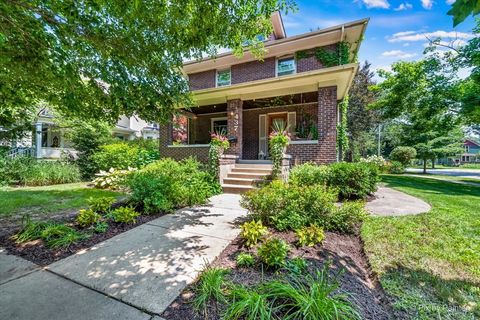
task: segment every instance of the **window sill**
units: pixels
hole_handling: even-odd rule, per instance
[[[172,148],[179,148],[200,147],[210,147],[210,145],[208,144],[185,144],[187,145],[181,144],[177,144],[179,145],[167,145],[167,147]]]
[[[318,140],[293,140],[295,141],[291,141],[288,143],[294,145],[311,144],[318,144]]]

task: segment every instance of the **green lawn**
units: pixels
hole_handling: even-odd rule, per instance
[[[415,216],[393,217],[370,217],[363,225],[361,234],[365,244],[365,249],[374,272],[379,275],[380,281],[385,290],[394,300],[393,307],[405,314],[401,318],[410,319],[475,319],[480,317],[480,187],[462,185],[425,178],[385,175],[381,178],[386,185],[423,199],[432,205],[432,210],[428,213]]]
[[[480,179],[479,179],[464,177],[453,176],[443,175],[428,174],[425,176],[429,177],[441,179],[446,180],[458,181],[472,183],[477,183],[480,187]]]
[[[72,184],[67,184],[37,187],[30,187],[14,188],[8,187],[0,188],[0,217],[8,217],[21,214],[43,215],[55,214],[79,209],[86,206],[86,200],[90,197],[114,196],[119,197],[123,195],[117,192],[95,189],[87,187],[85,183],[74,183]]]

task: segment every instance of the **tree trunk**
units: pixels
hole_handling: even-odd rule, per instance
[[[430,160],[432,161],[432,169],[435,169],[435,159]]]
[[[427,159],[423,159],[423,173],[426,174],[427,172],[426,171],[427,163]]]

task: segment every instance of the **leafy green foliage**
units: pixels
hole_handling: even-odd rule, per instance
[[[378,181],[378,168],[374,165],[366,163],[351,163],[341,162],[332,164],[329,167],[330,172],[329,173],[327,185],[331,187],[338,188],[340,197],[347,199],[363,198],[377,190],[376,184]]]
[[[283,240],[276,238],[268,238],[258,249],[258,255],[260,259],[266,266],[274,268],[278,268],[284,266],[285,262],[289,249],[288,244]]]
[[[94,184],[95,188],[102,189],[119,190],[123,188],[125,184],[125,180],[129,177],[128,176],[138,169],[134,168],[130,168],[126,170],[117,170],[113,168],[109,168],[111,169],[107,171],[100,170],[100,172],[96,174],[96,178],[91,182]]]
[[[195,297],[193,303],[194,308],[198,311],[202,310],[207,318],[207,308],[208,304],[214,301],[223,303],[227,301],[226,300],[224,293],[226,285],[225,281],[225,277],[228,273],[228,270],[220,268],[206,267],[202,272],[196,285],[195,290]]]
[[[466,19],[470,15],[474,16],[480,14],[480,3],[476,0],[458,0],[452,3],[452,8],[446,13],[453,17],[453,26],[455,27]]]
[[[76,165],[60,161],[43,161],[28,157],[16,157],[14,158],[0,157],[0,185],[14,185],[37,186],[59,184],[76,182],[80,181],[80,175],[78,167]]]
[[[236,320],[240,319],[251,320],[256,320],[260,319],[263,320],[272,319],[272,310],[270,301],[268,301],[269,295],[263,293],[258,289],[250,289],[243,286],[234,286],[231,290],[230,296],[231,300],[225,313],[222,319],[229,320]]]
[[[277,124],[279,123],[274,123],[273,130],[269,137],[269,154],[272,161],[272,176],[274,179],[278,178],[281,173],[281,169],[284,151],[287,146],[290,139],[288,133],[288,127]]]
[[[87,235],[81,233],[68,226],[61,224],[51,223],[53,224],[47,224],[45,228],[41,231],[41,239],[45,242],[48,247],[56,249],[57,248],[68,248],[72,244],[81,240],[87,238]]]
[[[289,175],[289,183],[294,185],[301,186],[309,186],[317,184],[326,185],[328,178],[329,170],[327,166],[320,166],[313,163],[306,163],[301,165],[297,165],[292,168]]]
[[[169,213],[178,207],[190,206],[203,203],[218,190],[218,182],[214,181],[209,173],[203,170],[199,162],[191,158],[177,162],[171,159],[163,159],[150,164],[144,168],[134,173],[126,180],[126,184],[131,191],[131,197],[133,201],[143,206],[146,213],[152,213],[164,211]]]
[[[106,171],[112,168],[116,169],[141,168],[150,163],[159,159],[159,155],[158,146],[156,142],[152,140],[139,144],[136,140],[126,142],[116,142],[100,146],[98,150],[91,155],[90,159],[97,169],[97,172],[101,170]]]
[[[392,161],[396,161],[401,163],[402,165],[406,166],[410,164],[411,160],[412,160],[416,157],[417,153],[415,149],[416,148],[405,146],[400,146],[393,149],[390,154],[390,158]]]
[[[267,36],[273,31],[269,20],[274,11],[287,11],[295,8],[291,1],[262,0],[234,1],[213,1],[191,0],[179,2],[147,1],[117,1],[75,2],[63,0],[44,0],[46,1],[10,2],[0,3],[0,16],[9,18],[0,21],[0,42],[2,46],[2,58],[0,62],[0,84],[2,100],[0,123],[14,126],[18,119],[28,119],[30,123],[35,114],[32,110],[38,101],[44,101],[63,114],[86,119],[104,119],[114,122],[121,115],[137,115],[143,119],[153,121],[161,119],[166,120],[178,107],[191,105],[188,85],[180,71],[185,59],[201,58],[204,53],[214,56],[221,47],[232,48],[235,54],[241,55],[246,47],[257,57],[261,57],[264,50],[263,43],[256,38],[259,34]]]
[[[130,207],[120,207],[111,211],[111,215],[114,221],[118,223],[121,223],[132,224],[136,222],[136,218],[141,214],[137,212],[136,212],[134,208]]]
[[[395,161],[393,161],[389,163],[387,167],[388,173],[393,174],[401,174],[405,172],[405,168],[403,164],[401,162]]]
[[[104,213],[108,211],[112,205],[116,200],[114,197],[90,197],[87,201],[88,204],[91,210],[98,213]]]
[[[17,243],[23,243],[35,240],[40,239],[42,230],[47,226],[47,222],[36,222],[32,221],[30,215],[24,215],[22,218],[22,229],[11,238]]]
[[[101,218],[101,216],[93,210],[91,209],[81,209],[78,214],[76,218],[76,223],[81,227],[86,228],[84,227],[89,227],[98,222]]]
[[[324,240],[325,236],[324,232],[322,228],[315,225],[310,225],[312,226],[305,227],[299,228],[301,229],[296,230],[296,235],[298,239],[298,244],[301,246],[314,246],[320,243]]]
[[[307,58],[313,55],[323,66],[327,67],[331,67],[350,63],[349,51],[350,45],[347,41],[342,41],[337,44],[336,48],[322,47],[315,48],[314,50],[309,52],[305,51],[300,51],[296,53],[296,59],[302,59]]]
[[[290,273],[294,275],[300,275],[304,273],[307,270],[308,266],[308,261],[303,258],[299,257],[295,257],[293,258],[288,260],[285,267],[289,272]]]
[[[349,143],[347,132],[348,128],[347,127],[348,124],[347,117],[349,101],[349,96],[345,95],[344,99],[338,104],[339,114],[340,120],[337,125],[337,146],[340,160],[344,160],[348,147],[348,141]]]
[[[264,236],[268,233],[268,229],[264,226],[263,225],[261,220],[257,221],[253,220],[249,222],[245,222],[241,227],[241,236],[244,240],[247,247],[251,247],[257,244],[258,241]]]
[[[108,229],[109,226],[107,222],[105,221],[99,221],[94,225],[94,229],[93,229],[95,233],[105,233]]]
[[[336,207],[335,209],[325,222],[323,226],[326,230],[339,232],[346,233],[354,233],[356,226],[357,228],[367,215],[367,214],[364,208],[364,203],[361,201],[347,201],[342,203],[341,207]]]
[[[242,252],[238,254],[236,258],[236,262],[237,266],[242,267],[250,267],[254,265],[255,263],[255,259],[251,254],[244,252]]]
[[[321,220],[334,210],[334,202],[337,198],[336,192],[320,185],[316,185],[303,187],[286,184],[280,181],[274,181],[262,188],[250,191],[243,195],[241,202],[242,206],[250,211],[253,217],[260,220],[267,225],[272,226],[281,231],[286,230],[294,230]]]
[[[303,319],[307,320],[328,319],[346,319],[344,320],[362,319],[358,313],[347,299],[347,295],[338,293],[339,284],[337,279],[330,279],[328,273],[328,265],[321,270],[318,269],[315,276],[308,275],[303,279],[294,277],[288,281],[273,281],[265,284],[265,290],[280,303],[274,307],[277,310],[283,310],[287,315],[284,319]]]

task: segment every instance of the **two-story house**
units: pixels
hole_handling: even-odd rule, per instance
[[[287,150],[294,163],[308,162],[327,163],[337,161],[336,147],[338,114],[337,105],[347,94],[358,67],[356,57],[369,19],[361,20],[290,37],[286,35],[280,12],[271,17],[274,33],[264,42],[266,53],[261,62],[247,51],[240,59],[231,53],[221,54],[214,58],[186,62],[182,69],[188,80],[197,107],[174,118],[169,124],[160,126],[160,152],[162,156],[179,159],[194,155],[201,161],[207,161],[210,138],[210,133],[219,130],[225,130],[232,143],[226,153],[242,160],[268,159],[268,136],[275,124],[287,124],[292,138]]]

